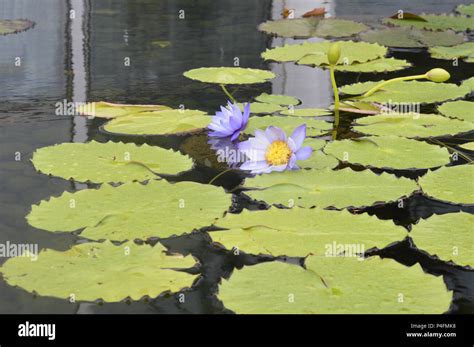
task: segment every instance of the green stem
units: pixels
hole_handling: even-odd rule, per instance
[[[361,96],[361,98],[365,98],[370,96],[374,93],[382,88],[388,84],[401,81],[406,81],[419,79],[423,79],[427,77],[426,74],[422,74],[424,75],[418,75],[402,77],[394,78],[383,82],[377,85],[371,89]]]
[[[222,84],[220,85],[225,94],[226,94],[233,103],[237,103],[237,102],[230,92],[229,92],[225,86],[225,85]]]
[[[337,136],[337,131],[339,124],[339,111],[340,103],[339,94],[335,77],[335,72],[334,65],[330,65],[329,69],[330,71],[330,75],[334,96],[334,101],[335,99],[334,106],[335,116],[334,127],[333,138],[334,140]]]
[[[209,182],[208,184],[212,184],[214,182],[220,177],[226,173],[230,171],[233,171],[233,169],[228,169],[218,174],[210,181]]]

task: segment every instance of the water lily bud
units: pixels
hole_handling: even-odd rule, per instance
[[[330,45],[328,52],[328,60],[330,65],[336,65],[340,58],[341,52],[340,46],[338,42],[335,42]]]
[[[426,73],[426,78],[434,82],[440,83],[443,82],[447,81],[450,77],[450,73],[445,70],[440,68],[434,68]]]

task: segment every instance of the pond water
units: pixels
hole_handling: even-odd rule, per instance
[[[40,248],[64,250],[81,241],[80,236],[64,233],[52,233],[36,229],[28,225],[25,219],[32,205],[44,199],[87,187],[37,173],[30,162],[31,154],[38,148],[65,142],[83,142],[94,139],[103,142],[109,139],[142,143],[142,139],[111,137],[100,131],[102,120],[75,119],[55,115],[55,104],[64,100],[86,101],[106,101],[135,104],[157,104],[203,110],[213,114],[218,106],[226,103],[226,97],[218,87],[186,79],[182,74],[189,69],[205,66],[233,66],[237,57],[241,66],[272,70],[279,76],[270,83],[241,87],[235,95],[238,100],[248,100],[262,92],[292,95],[302,100],[306,107],[328,107],[333,101],[328,71],[292,64],[269,64],[259,57],[265,49],[299,40],[273,38],[256,30],[257,25],[269,19],[278,18],[283,5],[296,8],[296,15],[318,6],[318,1],[224,0],[215,1],[155,0],[125,1],[71,1],[73,8],[85,16],[81,19],[85,29],[68,20],[69,6],[64,0],[2,0],[0,4],[0,19],[27,18],[37,22],[34,28],[22,33],[0,37],[0,168],[0,243],[37,243]],[[11,287],[0,278],[0,313],[229,313],[215,295],[219,280],[229,275],[234,267],[268,260],[264,257],[235,256],[210,244],[208,236],[199,232],[162,241],[172,251],[190,253],[200,261],[201,278],[188,293],[186,303],[179,304],[176,296],[169,295],[150,300],[112,304],[70,303],[65,300],[35,296],[21,289]],[[419,260],[427,272],[444,275],[448,287],[454,289],[452,312],[474,313],[474,272],[437,261],[412,247],[407,240],[381,251],[381,255],[409,265]],[[321,3],[331,16],[348,17],[366,21],[375,21],[400,9],[410,12],[450,12],[459,1],[412,1],[340,0]],[[417,195],[409,199],[403,210],[391,205],[377,208],[369,208],[366,212],[408,227],[422,217],[459,210],[455,207]],[[448,68],[455,83],[474,75],[473,67],[461,62],[457,69],[452,69],[450,61],[433,60],[425,50],[397,50],[391,56],[412,61],[413,67],[397,73],[390,73],[390,77],[423,73],[434,67]],[[148,143],[181,150],[199,150],[206,142],[206,136],[182,137],[146,139]],[[208,183],[219,171],[200,162],[194,170],[177,179]],[[367,80],[388,79],[386,74],[340,74],[336,75],[339,85]],[[214,183],[230,189],[238,185],[243,176],[234,173],[218,178]],[[237,197],[231,212],[244,208],[257,209],[265,207]],[[347,127],[354,116],[343,115],[339,138],[354,137]],[[178,11],[185,9],[186,20],[178,19]],[[22,67],[15,66],[15,57],[22,57]],[[463,142],[467,139],[449,139],[450,144]],[[132,65],[125,67],[123,63],[129,57]],[[14,160],[17,153],[21,153],[21,161]],[[464,208],[474,214],[474,209]],[[428,107],[421,111],[434,110]]]

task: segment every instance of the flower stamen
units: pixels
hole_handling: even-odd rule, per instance
[[[277,166],[287,164],[291,158],[292,152],[288,145],[285,141],[280,140],[272,142],[268,147],[265,155],[265,159],[268,164]]]

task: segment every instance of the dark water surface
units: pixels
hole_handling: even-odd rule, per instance
[[[327,72],[293,64],[267,64],[259,56],[266,48],[296,41],[273,39],[255,30],[258,24],[279,14],[283,1],[259,0],[238,0],[200,1],[170,0],[110,1],[104,0],[84,1],[85,65],[77,64],[78,55],[73,55],[76,32],[68,18],[71,2],[59,0],[0,0],[0,19],[27,18],[36,22],[36,27],[26,32],[0,38],[0,243],[37,243],[40,248],[64,250],[81,241],[81,237],[65,233],[50,233],[30,227],[25,220],[31,205],[67,190],[82,189],[86,187],[35,172],[29,160],[35,149],[53,144],[94,139],[100,141],[114,140],[144,142],[139,139],[110,137],[100,132],[101,120],[79,120],[55,115],[55,102],[83,97],[90,101],[101,100],[123,103],[164,104],[174,107],[198,108],[212,113],[227,100],[219,88],[186,79],[182,75],[183,71],[202,66],[232,66],[237,56],[241,66],[274,70],[280,76],[269,84],[242,87],[236,94],[237,99],[244,101],[263,92],[293,95],[301,99],[306,107],[326,107],[333,101]],[[210,244],[208,235],[202,231],[162,241],[173,251],[191,253],[202,264],[196,270],[203,275],[186,295],[186,303],[181,304],[173,294],[153,299],[112,304],[70,303],[65,300],[35,296],[21,289],[10,287],[0,278],[0,313],[211,313],[228,312],[215,296],[219,279],[229,276],[233,268],[271,259],[266,257],[238,256]],[[428,272],[443,275],[448,286],[454,290],[454,300],[450,311],[474,313],[474,272],[436,260],[416,249],[408,239],[379,251],[381,256],[390,257],[405,264],[421,263]],[[414,12],[450,12],[459,1],[345,1],[329,1],[330,14],[372,21],[394,13],[399,9]],[[460,208],[415,195],[408,199],[403,210],[391,205],[371,208],[363,211],[408,227],[420,218],[425,218],[434,213],[456,212]],[[431,60],[424,50],[392,52],[393,56],[409,60],[415,66],[389,76],[424,73],[434,66],[443,67],[450,71],[454,82],[471,77],[474,73],[469,65],[461,63],[454,69],[449,61]],[[181,150],[195,156],[203,156],[211,152],[205,145],[205,136],[145,139],[149,143]],[[177,179],[209,182],[219,171],[200,160],[195,170]],[[338,74],[337,78],[339,85],[366,80],[387,79],[386,74]],[[236,194],[232,213],[244,207],[253,209],[266,208]],[[229,189],[237,185],[243,176],[228,174],[215,182]],[[354,116],[344,115],[339,137],[353,136],[347,128]],[[318,2],[298,1],[288,1],[289,5],[307,10],[318,6]],[[464,139],[445,139],[451,145],[468,141]],[[22,67],[14,67],[15,57],[22,57]],[[178,19],[179,10],[185,10],[185,20]],[[129,57],[132,65],[125,67],[123,63]],[[16,152],[21,153],[21,161],[15,161]],[[464,208],[474,214],[474,209]]]

